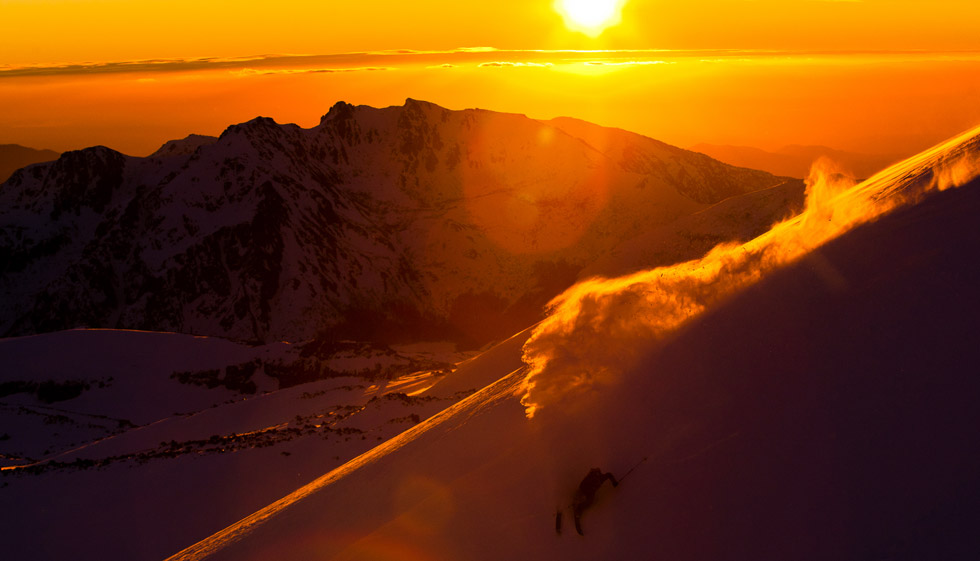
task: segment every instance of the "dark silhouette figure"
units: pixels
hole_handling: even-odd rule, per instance
[[[611,473],[604,473],[598,468],[592,468],[582,481],[573,498],[572,507],[574,522],[576,530],[579,534],[584,536],[581,526],[581,514],[594,503],[596,493],[608,478],[615,488],[619,483]]]

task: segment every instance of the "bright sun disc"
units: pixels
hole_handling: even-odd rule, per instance
[[[622,6],[625,0],[555,0],[555,9],[564,18],[566,26],[571,30],[581,32],[594,37],[600,34],[607,28],[619,23]]]

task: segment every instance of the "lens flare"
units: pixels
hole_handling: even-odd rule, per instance
[[[620,382],[640,358],[681,326],[743,288],[757,282],[777,268],[809,255],[822,245],[861,224],[872,221],[894,209],[913,204],[931,192],[966,184],[980,175],[980,127],[889,168],[858,184],[829,161],[816,161],[807,182],[806,207],[801,214],[773,226],[770,231],[744,244],[721,244],[700,259],[616,278],[593,278],[576,284],[549,303],[549,316],[537,326],[523,348],[523,361],[529,366],[522,390],[526,416],[531,418],[540,410],[560,402],[562,411],[588,405],[588,397]],[[816,272],[835,290],[847,285],[845,279],[814,254]]]

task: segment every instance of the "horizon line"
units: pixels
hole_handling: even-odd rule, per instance
[[[428,69],[458,67],[454,63],[471,63],[475,67],[488,63],[550,62],[554,64],[601,64],[605,62],[648,64],[664,59],[691,59],[699,57],[754,59],[808,57],[907,57],[944,59],[948,57],[965,57],[971,60],[980,59],[980,50],[906,50],[748,49],[502,49],[491,47],[461,47],[449,50],[420,50],[404,49],[323,54],[270,54],[239,56],[154,58],[117,61],[0,65],[0,79],[81,75],[196,72],[227,70],[255,74],[275,74],[274,70],[289,70],[293,73],[310,72],[345,72],[365,70],[395,70],[399,66],[421,65]],[[517,60],[502,60],[507,56],[524,57]]]

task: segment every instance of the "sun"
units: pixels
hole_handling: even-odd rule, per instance
[[[621,9],[626,0],[555,0],[554,6],[556,11],[563,17],[566,26],[573,31],[581,32],[592,37],[596,37],[606,29],[619,23],[621,18]]]

